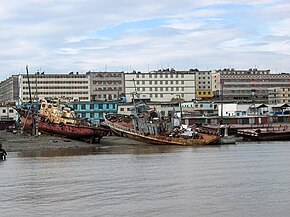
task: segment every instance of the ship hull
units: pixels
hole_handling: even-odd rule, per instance
[[[77,125],[60,123],[49,123],[45,121],[43,121],[37,116],[36,115],[36,120],[38,123],[38,128],[39,132],[53,134],[62,136],[73,139],[80,140],[92,140],[89,142],[94,143],[96,138],[98,143],[103,136],[105,136],[108,134],[110,130],[102,127],[94,127]],[[32,121],[31,117],[26,118],[25,116],[21,116],[20,119],[22,127],[23,125],[24,130],[31,130],[32,128]]]

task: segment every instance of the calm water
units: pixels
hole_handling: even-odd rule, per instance
[[[237,217],[244,216],[271,216],[288,217],[290,212],[290,142],[273,142],[271,143],[243,143],[227,146],[199,148],[192,148],[144,146],[136,146],[105,147],[95,153],[91,150],[82,150],[78,156],[76,151],[60,151],[54,154],[50,152],[18,153],[9,153],[8,160],[0,163],[1,178],[0,183],[0,216],[124,216],[128,217],[147,216],[203,216],[218,217],[233,216]]]

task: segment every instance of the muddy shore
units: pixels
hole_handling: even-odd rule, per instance
[[[35,137],[36,136],[31,136],[27,134],[22,134],[19,132],[15,133],[3,131],[0,131],[0,141],[2,141],[3,148],[8,152],[34,151],[43,150],[65,149],[78,148],[95,148],[105,146],[131,145],[144,144],[126,138],[114,136],[107,136],[102,138],[100,144],[92,144],[80,141],[59,137],[45,134]]]

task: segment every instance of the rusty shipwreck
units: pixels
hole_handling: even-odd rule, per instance
[[[113,133],[119,136],[124,137],[148,143],[159,145],[171,145],[194,146],[202,146],[217,143],[219,136],[214,134],[208,134],[200,132],[198,128],[190,127],[185,128],[181,126],[180,119],[179,122],[177,116],[173,113],[166,117],[160,115],[159,112],[154,109],[150,108],[147,104],[141,102],[134,105],[136,106],[131,110],[132,114],[131,115],[115,114],[105,114],[105,123],[109,126]]]
[[[25,107],[21,106],[15,108],[18,112],[21,125],[24,130],[32,130],[35,126],[39,132],[52,134],[62,136],[68,138],[79,140],[83,140],[92,143],[99,143],[101,138],[109,133],[110,129],[100,126],[94,126],[88,121],[84,119],[78,118],[72,108],[62,103],[60,98],[56,98],[52,99],[42,99],[40,102],[39,107],[40,108],[36,109],[37,106]]]

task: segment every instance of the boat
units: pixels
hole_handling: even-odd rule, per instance
[[[145,102],[139,102],[131,109],[132,115],[118,114],[105,114],[105,122],[107,126],[109,126],[113,133],[118,136],[125,137],[147,143],[159,145],[171,145],[194,146],[202,146],[217,143],[220,137],[215,134],[208,134],[200,132],[198,128],[182,126],[180,121],[177,116],[173,112],[166,117],[160,115],[158,111],[154,108],[150,108]]]
[[[290,139],[290,129],[288,129],[288,126],[283,126],[279,127],[265,128],[243,129],[239,130],[237,132],[238,135],[243,137],[244,139],[256,141],[289,141]]]
[[[16,122],[15,119],[14,119],[10,117],[1,117],[0,120],[0,130],[5,130],[9,128],[10,127],[14,126]]]
[[[96,126],[92,125],[90,121],[77,117],[73,109],[66,104],[61,102],[60,98],[41,99],[39,106],[22,106],[14,108],[18,111],[20,123],[24,131],[25,130],[37,130],[43,133],[48,133],[61,136],[68,138],[79,140],[83,140],[92,143],[99,143],[102,137],[107,135],[111,130],[102,126]]]

